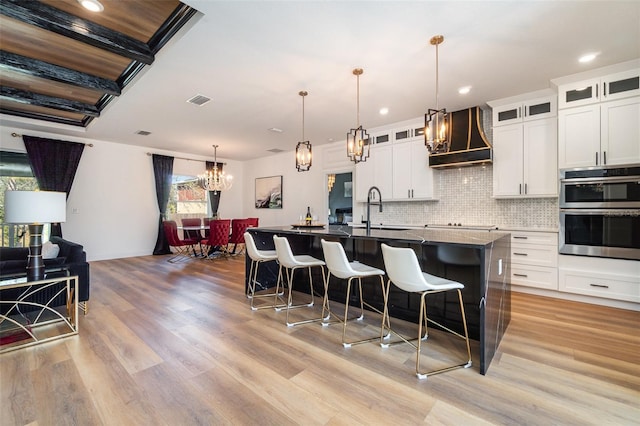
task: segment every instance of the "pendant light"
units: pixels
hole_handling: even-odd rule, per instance
[[[300,91],[299,94],[302,98],[302,139],[297,143],[296,150],[296,167],[298,172],[308,171],[312,164],[312,147],[310,141],[305,141],[304,130],[305,125],[304,118],[304,99],[309,93],[305,91]]]
[[[360,125],[359,102],[359,78],[363,73],[363,69],[357,68],[351,72],[357,77],[357,126],[355,129],[351,129],[347,136],[347,153],[351,161],[355,163],[364,162],[369,157],[370,151],[369,136],[365,129]]]
[[[448,152],[450,145],[450,125],[449,127],[450,120],[445,108],[439,109],[439,76],[438,47],[444,40],[444,36],[440,35],[435,35],[430,40],[430,44],[436,46],[436,105],[435,109],[429,109],[425,116],[425,130],[424,134],[425,140],[425,144],[430,154],[436,154]]]
[[[214,165],[212,169],[206,171],[202,174],[198,176],[198,181],[202,188],[208,191],[212,191],[215,193],[219,191],[224,191],[230,189],[232,186],[232,176],[228,175],[223,171],[218,168],[217,157],[217,149],[218,145],[213,145],[214,149]]]

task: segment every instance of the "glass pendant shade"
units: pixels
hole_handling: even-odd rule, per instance
[[[425,117],[425,130],[424,134],[425,138],[425,143],[430,153],[441,153],[448,152],[449,148],[449,142],[450,138],[448,133],[450,128],[449,116],[444,108],[439,110],[429,109]]]
[[[366,161],[370,153],[370,137],[366,130],[360,125],[359,104],[359,78],[363,73],[363,69],[357,68],[351,72],[357,77],[357,127],[351,129],[347,134],[347,154],[350,160],[357,164],[357,163]]]
[[[298,142],[296,148],[296,167],[299,172],[305,171],[309,170],[312,164],[312,149],[311,144],[308,140],[303,142]]]
[[[370,140],[369,135],[366,130],[360,126],[355,129],[351,129],[347,136],[347,152],[350,160],[357,164],[357,163],[366,161],[370,153]]]
[[[435,35],[430,40],[430,44],[436,46],[436,84],[435,88],[436,98],[436,105],[435,109],[429,109],[425,116],[425,130],[424,132],[425,144],[430,154],[448,153],[450,146],[450,118],[445,108],[439,108],[439,66],[438,47],[444,40],[444,36],[440,35]]]
[[[312,163],[312,147],[310,142],[304,140],[304,99],[309,93],[305,91],[300,91],[299,94],[302,98],[302,141],[298,142],[296,146],[296,168],[298,172],[302,172],[310,170]]]
[[[228,175],[223,171],[218,168],[217,157],[217,149],[218,145],[213,145],[214,149],[214,165],[212,169],[207,170],[202,174],[198,176],[198,181],[201,187],[206,190],[216,192],[228,190],[232,187],[232,176]]]

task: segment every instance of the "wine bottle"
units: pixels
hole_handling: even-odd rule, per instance
[[[307,226],[311,226],[312,224],[312,216],[310,212],[310,208],[308,205],[305,219],[305,223]]]

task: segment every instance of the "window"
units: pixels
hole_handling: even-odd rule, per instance
[[[174,175],[172,178],[172,184],[167,211],[168,220],[175,220],[179,225],[182,218],[203,217],[207,217],[209,212],[207,192],[198,183],[197,177],[191,176]]]
[[[26,153],[13,152],[9,151],[0,151],[0,241],[0,245],[12,247],[28,245],[28,234],[26,225],[13,225],[4,223],[4,195],[6,190],[23,190],[30,191],[38,189],[37,181],[34,176]],[[48,241],[49,227],[45,225],[43,241]]]

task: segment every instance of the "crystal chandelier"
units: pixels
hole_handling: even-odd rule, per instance
[[[305,91],[300,91],[299,94],[302,98],[302,141],[298,142],[296,148],[296,167],[298,172],[308,171],[312,164],[312,147],[310,141],[305,141],[304,132],[304,99],[309,93]]]
[[[351,129],[347,136],[347,153],[351,161],[355,163],[365,162],[369,155],[370,151],[369,136],[365,129],[360,125],[359,104],[359,78],[363,73],[363,69],[359,68],[353,69],[353,73],[357,78],[357,128]]]
[[[444,36],[440,35],[435,35],[430,40],[430,44],[436,47],[436,109],[429,109],[425,116],[425,130],[424,134],[425,140],[425,144],[430,154],[447,153],[450,147],[449,126],[449,117],[445,108],[439,109],[439,74],[438,51],[438,47],[444,40]]]
[[[202,188],[208,191],[213,191],[215,194],[219,191],[224,191],[230,189],[232,186],[232,176],[228,175],[223,171],[218,168],[217,157],[217,149],[218,145],[213,145],[214,149],[214,165],[212,169],[207,170],[202,174],[198,176],[198,181]]]
[[[327,177],[327,182],[328,190],[330,193],[335,183],[336,174],[329,174]]]

